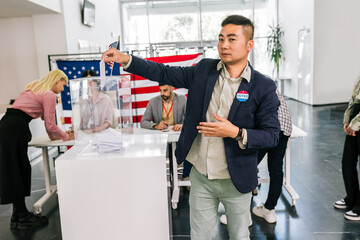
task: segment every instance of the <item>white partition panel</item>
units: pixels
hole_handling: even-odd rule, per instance
[[[82,157],[78,154],[85,146],[76,145],[56,160],[56,172],[62,233],[63,240],[83,239],[90,240],[107,239],[124,239],[141,240],[148,239],[169,240],[169,223],[167,193],[166,164],[165,154],[167,135],[160,134],[144,135],[132,135],[124,134],[123,139],[127,147],[122,153],[97,155]]]

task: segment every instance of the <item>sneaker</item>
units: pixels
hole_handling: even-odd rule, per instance
[[[264,205],[259,205],[261,206],[255,206],[252,211],[253,211],[253,214],[264,219],[269,223],[275,223],[276,221],[275,209],[271,210],[266,209]]]
[[[220,216],[220,221],[222,224],[227,225],[227,218],[225,214],[224,214]],[[250,219],[249,223],[249,227],[250,227],[254,224],[253,223],[251,216],[251,212],[249,215],[249,221]]]
[[[346,209],[347,207],[347,206],[344,199],[341,199],[339,200],[334,203],[333,204],[334,207],[338,209]]]
[[[32,213],[30,213],[24,218],[19,218],[19,220],[17,223],[17,228],[20,229],[24,229],[32,227],[38,227],[44,225],[48,223],[48,218],[45,216],[38,216]]]
[[[360,214],[354,213],[351,209],[351,211],[346,212],[344,215],[345,218],[352,221],[356,221],[360,220]]]

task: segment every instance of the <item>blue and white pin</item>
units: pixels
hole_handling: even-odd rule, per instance
[[[242,90],[240,91],[236,94],[236,96],[237,100],[241,102],[244,102],[248,100],[249,96],[249,95],[246,91]]]

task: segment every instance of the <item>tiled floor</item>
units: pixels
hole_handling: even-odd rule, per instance
[[[284,188],[276,208],[277,224],[269,224],[253,215],[253,225],[250,229],[251,239],[308,240],[317,239],[323,240],[352,239],[360,239],[360,222],[353,222],[345,220],[343,216],[344,212],[333,208],[332,203],[345,196],[341,172],[341,159],[343,144],[345,136],[342,129],[342,119],[346,104],[328,106],[314,107],[291,100],[286,100],[293,118],[293,123],[307,132],[308,136],[304,139],[293,139],[291,145],[291,184],[300,196],[295,207],[291,207],[291,199]],[[0,205],[0,240],[24,239],[29,240],[61,239],[60,220],[58,208],[55,203],[53,209],[45,214],[49,217],[50,223],[43,228],[23,231],[11,231],[9,227],[9,219],[12,208],[8,205]],[[190,239],[189,234],[190,229],[189,220],[188,191],[183,189],[177,209],[172,211],[172,234],[171,239],[182,240]],[[33,161],[33,169],[32,196],[27,199],[27,205],[31,206],[44,192],[43,174],[41,161]],[[214,230],[213,239],[218,240],[228,239],[227,228],[219,222]],[[269,184],[261,184],[258,195],[253,197],[253,206],[265,201]],[[259,175],[263,177],[267,174],[265,166],[261,166]],[[220,207],[219,216],[225,210]],[[121,232],[118,237],[114,239],[121,239]]]

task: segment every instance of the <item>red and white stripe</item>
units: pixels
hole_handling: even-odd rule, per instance
[[[158,83],[141,77],[133,74],[131,74],[131,84],[132,104],[133,122],[137,124],[141,121],[141,117],[142,117],[146,109],[146,107],[150,99],[154,97],[159,95],[159,90]],[[171,66],[191,66],[196,65],[203,57],[203,53],[198,54],[184,55],[180,55],[161,57],[147,58],[147,60],[165,64]],[[72,118],[72,111],[62,111],[62,109],[56,112],[62,112],[58,116],[58,122],[64,122],[63,129],[67,130],[71,128]],[[183,95],[187,95],[187,89],[175,88],[174,92]],[[124,73],[122,68],[120,72]],[[60,118],[63,118],[63,121],[60,121]]]
[[[136,123],[140,122],[143,115],[146,109],[146,107],[150,99],[154,97],[159,95],[159,90],[158,83],[153,81],[148,80],[133,74],[131,83],[133,116],[133,122]],[[199,53],[201,54],[181,55],[162,57],[147,58],[147,60],[165,64],[171,66],[191,66],[195,65],[203,58],[203,54]],[[187,95],[187,89],[182,89],[178,88],[173,91],[178,94]]]

